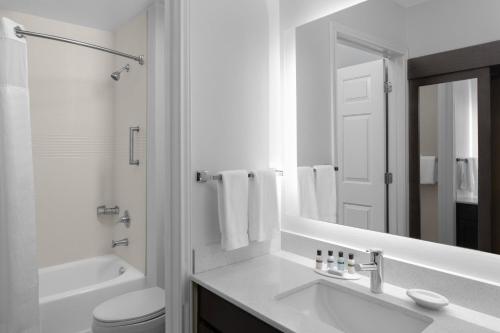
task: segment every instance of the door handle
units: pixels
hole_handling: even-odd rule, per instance
[[[138,166],[139,164],[139,160],[136,160],[134,156],[135,134],[134,136],[135,131],[136,132],[139,133],[140,129],[139,125],[135,127],[130,127],[129,130],[129,165],[134,165]]]

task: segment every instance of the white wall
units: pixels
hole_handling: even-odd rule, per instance
[[[280,22],[281,30],[285,31],[318,19],[362,2],[367,0],[285,0],[279,0],[280,12]]]
[[[329,16],[329,19],[337,23],[354,30],[364,35],[369,35],[372,39],[376,39],[397,49],[404,51],[407,45],[406,26],[406,12],[404,8],[396,4],[391,0],[369,0],[333,14]]]
[[[97,220],[96,207],[102,204],[112,205],[112,180],[111,176],[113,149],[113,89],[109,74],[114,68],[113,58],[107,54],[67,44],[28,37],[28,55],[30,99],[32,126],[36,200],[39,267],[43,267],[84,258],[111,253],[112,220],[107,219]],[[1,11],[0,15],[8,17],[24,25],[26,29],[48,33],[70,36],[75,39],[92,41],[107,47],[113,47],[113,33],[51,20],[24,14]]]
[[[434,156],[438,157],[438,112],[439,108],[438,95],[438,89],[439,85],[422,86],[419,90],[419,132],[420,130],[419,141],[420,155],[425,156]],[[439,223],[438,214],[439,210],[438,201],[438,189],[439,183],[435,184],[428,184],[420,185],[420,192],[421,238],[428,241],[439,241]]]
[[[334,160],[334,123],[332,117],[332,92],[333,86],[331,80],[331,25],[332,19],[329,17],[311,22],[298,27],[295,32],[296,63],[297,117],[297,166],[309,166],[325,164],[332,165]],[[339,43],[336,47],[336,66],[340,68],[373,61],[382,58],[380,56]],[[364,3],[357,6],[367,6]]]
[[[454,128],[455,138],[455,149],[456,157],[461,158],[478,158],[478,102],[477,79],[467,80],[453,82],[453,96],[455,124]]]
[[[500,39],[500,21],[497,16],[500,11],[500,2],[496,0],[432,0],[410,8],[407,12],[408,24],[408,39],[410,58],[479,44],[494,41]]]
[[[381,56],[359,49],[345,45],[339,43],[336,48],[336,53],[337,57],[336,61],[337,65],[337,68],[342,68],[356,65],[373,61],[381,59]]]
[[[119,81],[113,81],[115,106],[114,117],[115,148],[113,171],[113,197],[116,204],[120,206],[122,216],[125,210],[128,210],[132,219],[130,229],[121,224],[116,224],[113,228],[113,239],[118,240],[124,238],[129,238],[129,247],[116,247],[113,252],[124,258],[128,262],[140,270],[145,272],[146,248],[146,173],[147,103],[147,73],[148,69],[147,52],[147,15],[144,13],[134,18],[116,30],[114,34],[114,47],[120,51],[136,55],[144,55],[146,60],[145,65],[141,66],[135,61],[115,56],[114,68],[119,69],[125,64],[130,63],[130,72],[123,72]],[[135,155],[140,162],[139,166],[129,166],[129,130],[130,126],[140,126],[140,132],[136,134]]]
[[[330,23],[325,20],[320,20],[299,27],[296,31],[296,48],[297,126],[297,166],[332,165],[333,161],[332,150],[333,139],[332,122],[332,109],[331,105],[332,95],[330,56]]]
[[[196,170],[207,170],[214,172],[231,169],[246,169],[251,170],[269,167],[270,76],[269,14],[267,0],[192,0],[190,6],[190,43],[191,143],[191,172],[193,176],[191,186],[191,239],[193,249],[220,242],[220,233],[218,223],[216,187],[214,183],[200,184],[195,183],[194,176]]]
[[[148,108],[147,121],[148,125],[147,160],[147,231],[146,260],[147,280],[149,286],[158,286],[164,289],[166,284],[165,267],[166,263],[172,254],[166,244],[167,217],[172,213],[168,192],[171,188],[168,181],[169,168],[167,163],[174,157],[169,153],[171,132],[166,130],[170,114],[167,110],[167,101],[170,101],[167,85],[167,77],[165,68],[168,61],[166,47],[166,31],[167,27],[165,15],[165,4],[163,0],[158,0],[147,9],[148,25],[148,55],[147,59],[148,75]],[[167,296],[167,306],[176,302],[171,297]]]

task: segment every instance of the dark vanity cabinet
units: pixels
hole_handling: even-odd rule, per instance
[[[210,291],[198,285],[195,285],[196,293],[196,309],[195,313],[197,320],[197,325],[198,333],[257,333],[279,333],[280,331],[252,315]]]
[[[473,249],[478,249],[478,207],[476,204],[456,203],[456,238],[457,246]]]

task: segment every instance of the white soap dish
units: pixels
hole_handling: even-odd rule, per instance
[[[407,289],[407,294],[411,299],[415,301],[416,304],[426,308],[434,310],[438,310],[449,304],[449,300],[445,297],[441,295],[431,291],[420,289]]]
[[[315,269],[314,271],[319,274],[328,277],[345,280],[357,280],[361,278],[361,277],[362,276],[357,273],[349,274],[351,273],[345,272],[341,272],[335,269],[333,270],[325,270]]]

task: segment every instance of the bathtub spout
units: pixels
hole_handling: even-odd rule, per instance
[[[112,248],[115,248],[117,246],[127,246],[129,245],[129,241],[128,238],[124,238],[124,239],[116,241],[113,240],[112,243]]]

